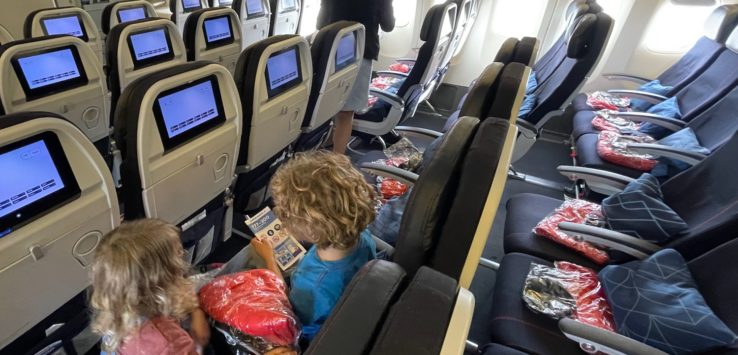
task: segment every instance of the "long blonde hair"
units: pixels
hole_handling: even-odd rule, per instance
[[[186,278],[187,265],[184,261],[178,228],[163,221],[151,219],[145,219],[126,223],[106,235],[97,249],[91,270],[92,288],[90,303],[93,313],[92,329],[103,336],[103,351],[114,352],[127,337],[133,334],[145,319],[160,316],[172,317],[181,321],[198,306],[193,286]]]
[[[275,205],[275,212],[292,234],[316,244],[320,248],[332,247],[345,250],[353,247],[357,243],[360,234],[375,217],[374,205],[376,194],[372,186],[367,183],[361,173],[354,168],[347,156],[322,151],[298,154],[279,169],[273,178],[271,184]]]

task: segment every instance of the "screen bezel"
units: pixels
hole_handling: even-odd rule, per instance
[[[144,17],[143,19],[149,18],[149,13],[148,15],[146,6],[142,5],[137,5],[133,6],[121,7],[116,10],[116,16],[118,20],[119,23],[124,23],[135,21],[137,21],[138,20],[133,20],[125,22],[122,19],[120,13],[122,11],[134,9],[142,9],[144,12]]]
[[[299,86],[303,81],[302,64],[300,50],[299,45],[294,45],[273,53],[268,57],[265,63],[265,76],[267,93],[270,100],[282,94],[287,91]],[[272,89],[270,84],[271,82],[269,74],[268,60],[275,56],[276,56],[287,52],[291,50],[295,50],[297,63],[298,75],[293,84],[287,83],[275,89]]]
[[[193,12],[199,10],[203,8],[202,3],[200,0],[196,0],[198,1],[198,6],[190,8],[186,8],[184,2],[186,0],[179,0],[182,7],[182,10],[185,14]]]
[[[298,0],[291,0],[294,2],[294,6],[283,8],[280,9],[280,13],[284,13],[296,11],[299,7],[299,3]],[[283,5],[285,0],[279,0],[281,6],[282,5]]]
[[[67,90],[87,85],[89,81],[86,73],[85,68],[77,49],[73,44],[64,46],[31,51],[16,55],[11,60],[12,66],[25,94],[27,101],[35,100],[55,94]],[[65,50],[70,49],[72,53],[74,60],[78,67],[80,77],[60,82],[37,88],[31,89],[19,62],[19,59]]]
[[[127,36],[127,40],[129,51],[135,70],[162,63],[174,59],[174,50],[170,36],[169,28],[165,26],[162,26],[151,29],[145,29],[131,33]],[[138,60],[136,58],[135,51],[133,45],[132,37],[140,34],[157,31],[164,30],[165,32],[165,37],[169,51],[166,55],[156,56]]]
[[[205,39],[206,49],[210,50],[216,48],[232,44],[235,40],[235,36],[230,16],[227,13],[226,15],[210,17],[203,20],[202,28]],[[230,37],[217,40],[212,42],[208,42],[207,36],[208,38],[207,30],[205,24],[208,21],[218,20],[226,17],[230,33]]]
[[[82,18],[79,14],[73,13],[71,14],[62,14],[58,15],[46,16],[42,17],[40,21],[41,23],[41,27],[43,31],[44,35],[49,36],[45,21],[47,20],[51,20],[69,17],[75,17],[79,24],[82,31],[82,36],[78,37],[67,34],[61,34],[66,35],[81,39],[82,41],[86,42],[90,41]]]
[[[21,208],[6,216],[0,217],[0,237],[5,236],[25,225],[49,213],[54,209],[60,206],[68,203],[78,198],[81,194],[81,190],[57,135],[51,131],[47,131],[1,147],[0,148],[0,154],[4,154],[10,151],[41,141],[45,143],[52,160],[56,166],[58,172],[64,186],[61,190],[56,191],[45,197]],[[19,213],[22,217],[17,217]]]
[[[245,9],[247,17],[247,19],[252,19],[262,17],[266,15],[266,8],[264,0],[258,0],[260,1],[262,5],[261,7],[261,11],[256,13],[250,13],[249,9],[248,2],[247,0],[243,0],[243,5]]]
[[[164,91],[156,97],[153,107],[153,112],[163,146],[166,153],[177,148],[183,144],[225,123],[226,117],[217,75],[213,74]],[[160,98],[167,96],[179,91],[193,87],[209,81],[213,88],[218,115],[210,120],[172,138],[168,137],[167,128],[159,102]]]
[[[339,39],[339,44],[347,36],[353,35],[354,41],[354,46],[353,59],[341,64],[338,63],[338,47],[334,56],[334,61],[335,73],[339,72],[356,63],[358,59],[357,57],[358,51],[358,47],[357,40],[356,31],[352,31],[347,33]]]

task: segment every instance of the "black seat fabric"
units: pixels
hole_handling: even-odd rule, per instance
[[[405,273],[399,265],[390,262],[379,260],[375,260],[362,267],[345,289],[339,301],[317,335],[312,341],[305,354],[333,354],[358,355],[365,354],[372,348],[373,341],[391,306],[398,298],[404,285]]]
[[[200,17],[207,13],[210,9],[201,9],[191,13],[186,19],[182,35],[185,46],[187,53],[187,61],[194,61],[195,59],[197,26]]]
[[[393,305],[370,354],[374,355],[417,354],[439,354],[443,343],[456,300],[457,284],[454,280],[427,267],[422,267],[417,273],[401,296],[397,303]]]
[[[516,38],[507,38],[502,44],[498,50],[493,62],[505,64],[512,62],[514,59],[516,47],[517,47],[520,41]]]
[[[738,166],[734,163],[738,150],[738,135],[733,135],[729,141],[699,164],[668,180],[661,187],[665,203],[682,217],[689,227],[686,231],[663,246],[674,248],[688,260],[697,256],[725,242],[732,234],[738,226],[738,187],[735,183],[738,178]],[[512,196],[508,203],[508,211],[505,229],[504,246],[506,252],[521,252],[552,260],[567,260],[594,267],[592,263],[585,260],[574,251],[532,233],[534,226],[564,201],[530,194]]]
[[[531,66],[535,59],[538,53],[539,47],[539,42],[537,38],[533,37],[523,37],[518,43],[515,50],[512,60],[514,62],[520,63],[529,66]]]
[[[517,350],[498,344],[490,343],[479,349],[482,355],[525,355],[526,353],[521,352]]]

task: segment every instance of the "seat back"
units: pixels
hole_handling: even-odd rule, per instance
[[[0,188],[0,271],[0,295],[3,301],[0,308],[4,316],[0,324],[0,348],[4,347],[90,286],[89,269],[95,249],[103,236],[119,224],[120,217],[115,188],[106,163],[89,140],[80,130],[60,116],[51,113],[25,112],[0,117]]]
[[[738,129],[738,120],[734,118],[735,107],[738,107],[738,87],[734,87],[732,90],[712,106],[696,117],[687,124],[694,132],[698,139],[700,145],[712,151],[714,151],[726,143],[735,134]]]
[[[24,26],[24,34],[25,38],[31,38],[52,35],[71,35],[79,38],[88,43],[96,54],[101,66],[103,62],[103,46],[104,40],[95,23],[89,13],[78,7],[62,7],[37,10],[29,14],[26,18]]]
[[[305,353],[306,354],[329,354],[360,355],[368,353],[372,346],[376,335],[381,327],[392,304],[397,300],[404,287],[405,273],[399,265],[384,260],[375,260],[369,262],[357,272],[342,294],[338,302]]]
[[[117,105],[118,99],[122,91],[135,80],[143,76],[187,62],[186,50],[182,39],[175,25],[169,20],[158,18],[152,18],[125,23],[115,27],[110,32],[106,41],[106,51],[108,70],[108,86],[111,92],[113,108]]]
[[[178,30],[180,34],[184,34],[184,28],[186,21],[190,14],[198,10],[202,9],[207,8],[206,0],[169,0],[169,4],[171,13],[171,21],[177,25]]]
[[[432,88],[439,84],[440,78],[445,72],[453,55],[454,46],[459,39],[456,25],[458,8],[456,4],[451,2],[443,3],[444,11],[441,23],[439,27],[433,27],[429,30],[437,36],[436,47],[429,65],[430,71],[427,73],[428,77],[424,77],[422,82],[428,81],[432,82]]]
[[[0,90],[0,99],[5,112],[10,113],[26,111],[45,111],[60,114],[77,126],[91,141],[100,143],[98,146],[102,152],[107,152],[107,140],[109,133],[109,102],[105,78],[101,65],[91,47],[78,38],[67,36],[49,36],[10,42],[0,47],[0,80],[3,84]]]
[[[302,8],[300,0],[270,0],[270,6],[272,10],[271,20],[270,35],[292,35],[297,34]]]
[[[230,72],[234,73],[237,60],[242,48],[240,21],[235,11],[229,8],[212,8],[195,11],[188,17],[184,28],[183,39],[187,52],[187,61],[208,60],[225,66]]]
[[[480,119],[469,117],[462,117],[443,137],[436,151],[428,163],[424,163],[423,172],[411,192],[401,223],[399,236],[393,256],[393,260],[404,268],[409,275],[414,275],[418,269],[429,261],[434,251],[439,236],[457,190],[462,162],[476,132]]]
[[[306,115],[302,125],[304,131],[310,132],[325,124],[344,107],[358,74],[363,55],[365,39],[365,29],[363,25],[355,22],[341,21],[322,28],[316,35],[311,46],[311,50],[314,76]]]
[[[564,23],[565,23],[564,29],[559,37],[549,49],[537,60],[532,68],[536,75],[539,83],[545,82],[566,57],[567,47],[567,37],[568,29],[575,24],[578,18],[593,11],[588,4],[588,0],[572,0],[569,4],[565,13]]]
[[[453,58],[458,55],[466,42],[476,20],[478,10],[473,7],[478,5],[474,3],[478,0],[453,0],[457,5],[457,22],[458,31],[457,29],[458,38],[452,48],[452,52],[451,57]]]
[[[104,34],[109,34],[112,28],[119,24],[139,20],[146,18],[153,18],[157,17],[156,10],[150,2],[145,0],[122,0],[124,1],[112,2],[103,9],[101,20],[101,28]]]
[[[122,195],[126,219],[158,218],[177,225],[182,229],[183,244],[188,252],[188,260],[198,264],[222,241],[230,236],[230,197],[228,192],[233,180],[243,122],[237,89],[229,72],[222,66],[207,62],[192,62],[166,69],[144,76],[127,87],[115,112],[115,137],[122,156]]]
[[[512,37],[505,40],[500,47],[497,52],[493,62],[497,63],[506,64],[512,62],[515,55],[515,51],[517,47],[520,42],[517,38]]]
[[[233,9],[238,13],[241,21],[243,43],[243,47],[246,48],[257,42],[266,39],[270,34],[270,23],[272,11],[269,0],[234,0],[232,4]]]
[[[531,67],[533,66],[539,51],[540,47],[540,42],[537,38],[533,37],[523,37],[516,46],[514,54],[512,60],[514,62],[521,63],[527,66]]]
[[[0,45],[1,45],[5,44],[14,40],[11,34],[10,34],[6,28],[1,25],[0,26]]]

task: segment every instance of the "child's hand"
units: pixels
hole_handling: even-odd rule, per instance
[[[258,238],[253,238],[250,242],[255,253],[264,260],[267,264],[275,259],[273,250],[271,245],[267,240],[263,241]]]
[[[207,321],[207,317],[204,312],[199,308],[198,308],[192,312],[191,317],[191,334],[195,342],[204,347],[209,343],[210,335],[210,329],[209,325]]]
[[[284,347],[279,347],[265,353],[264,355],[297,355],[298,353],[294,350],[290,348]]]

